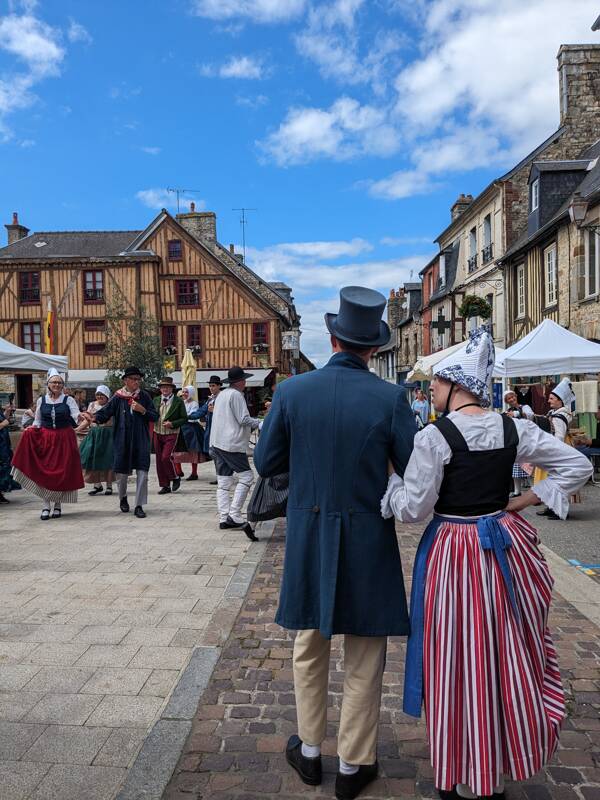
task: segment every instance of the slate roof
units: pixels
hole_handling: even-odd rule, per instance
[[[430,303],[446,296],[450,293],[454,286],[458,264],[460,242],[458,239],[452,246],[444,251],[445,255],[445,282],[444,286],[435,291],[430,297]]]
[[[119,256],[127,248],[140,232],[136,231],[60,231],[56,232],[37,232],[15,242],[0,249],[0,259],[17,259],[21,260],[47,258],[69,257],[98,258]]]

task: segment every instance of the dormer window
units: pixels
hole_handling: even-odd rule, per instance
[[[532,212],[538,209],[539,205],[539,179],[537,179],[532,182],[531,187],[531,194],[530,211]]]

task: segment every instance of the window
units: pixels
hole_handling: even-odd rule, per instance
[[[525,316],[526,310],[525,278],[525,264],[518,264],[516,272],[516,281],[517,303],[517,317],[520,318]]]
[[[253,345],[268,345],[268,324],[263,322],[253,323],[252,340]]]
[[[598,293],[600,265],[600,238],[598,234],[586,229],[585,236],[585,257],[583,275],[580,276],[579,298],[583,299],[594,296]]]
[[[168,257],[169,261],[175,261],[182,260],[182,245],[181,240],[174,239],[168,241]]]
[[[442,253],[439,258],[439,286],[441,287],[445,286],[446,274],[445,255],[446,254]]]
[[[532,212],[539,208],[539,179],[535,179],[531,185],[530,211]]]
[[[84,320],[84,331],[89,332],[106,331],[106,320],[102,319],[94,319],[92,320]]]
[[[177,342],[176,325],[167,325],[162,327],[162,344],[163,348],[172,347],[176,347]]]
[[[104,301],[103,276],[103,271],[84,271],[84,303],[96,303]]]
[[[106,345],[102,342],[98,343],[85,343],[85,355],[100,355],[104,353]]]
[[[545,305],[550,306],[556,304],[558,299],[557,286],[557,275],[556,244],[544,249],[544,265],[545,287]]]
[[[196,347],[201,347],[201,325],[188,325],[187,328],[187,344],[189,348]]]
[[[469,235],[469,257],[467,263],[468,273],[472,272],[477,269],[477,231],[475,227],[470,230]]]
[[[482,260],[482,264],[485,264],[492,260],[493,252],[491,222],[491,215],[489,214],[485,216],[483,223],[483,237]]]
[[[32,303],[38,303],[40,300],[40,289],[39,272],[23,272],[19,274],[19,299],[21,304]]]
[[[41,323],[22,323],[21,328],[21,336],[22,346],[27,349],[38,352],[42,352],[41,339]]]
[[[180,307],[199,307],[199,295],[198,280],[180,280],[176,282],[177,306]]]

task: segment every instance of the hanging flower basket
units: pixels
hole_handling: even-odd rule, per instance
[[[492,315],[492,307],[484,298],[474,295],[466,295],[459,309],[459,313],[461,317],[466,318],[479,317],[484,320],[489,319]]]

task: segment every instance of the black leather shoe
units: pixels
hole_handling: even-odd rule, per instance
[[[125,513],[129,512],[130,508],[127,498],[125,497],[120,500],[120,510]]]
[[[455,787],[451,790],[445,790],[437,789],[438,794],[441,800],[459,800],[460,797],[457,792]]]
[[[378,769],[378,765],[376,761],[374,765],[361,765],[356,773],[348,776],[338,772],[336,777],[335,794],[337,800],[354,800],[367,785],[377,778]]]
[[[166,494],[171,493],[171,488],[169,487],[162,487],[158,492],[159,495],[163,495]]]
[[[102,486],[98,487],[94,487],[90,492],[89,490],[88,495],[93,496],[100,494],[104,491]]]
[[[250,541],[255,542],[259,541],[258,536],[257,538],[250,524],[248,523],[247,522],[243,529],[245,534]]]
[[[244,528],[246,523],[242,522],[238,523],[233,520],[230,516],[228,516],[225,523],[221,523],[221,527],[229,529],[239,529]]]
[[[294,733],[289,740],[286,749],[286,759],[288,763],[294,769],[305,784],[313,786],[320,785],[322,780],[322,766],[321,757],[311,758],[307,758],[303,756],[301,750],[302,742],[298,736]]]
[[[547,513],[547,518],[551,520],[561,520],[560,516],[556,514],[553,510],[550,510],[548,514]]]
[[[175,492],[180,488],[181,479],[180,478],[176,478],[176,479],[172,481],[172,491]]]
[[[217,480],[213,480],[208,483],[211,485],[218,485],[218,481]]]
[[[198,475],[196,474],[192,474],[186,478],[186,481],[194,481],[198,480]]]
[[[550,516],[548,515],[552,512],[551,511],[549,508],[545,508],[545,509],[538,511],[536,511],[536,515],[541,516]]]
[[[134,515],[138,518],[146,518],[146,514],[143,509],[142,506],[136,506],[134,511]]]

